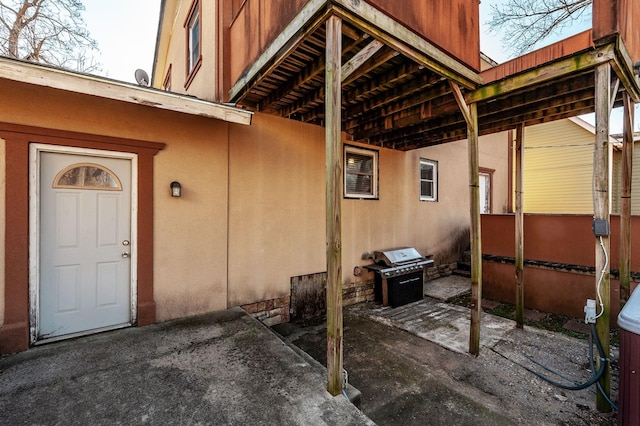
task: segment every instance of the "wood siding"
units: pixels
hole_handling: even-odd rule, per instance
[[[420,0],[365,0],[370,4],[414,31],[475,70],[480,70],[479,15],[479,0],[432,0],[428,1]]]
[[[524,211],[528,213],[593,213],[592,190],[593,152],[594,135],[570,120],[566,119],[525,128],[524,179]]]
[[[420,0],[367,0],[367,2],[474,69],[479,71],[480,63],[479,30],[479,0],[431,0],[427,2]],[[232,22],[226,23],[230,28],[229,37],[233,46],[229,55],[231,86],[235,83],[247,69],[283,30],[310,0],[248,0],[238,5],[236,0],[227,0],[233,2]]]
[[[595,299],[595,256],[593,246],[594,238],[591,231],[592,215],[548,215],[526,214],[524,220],[525,307],[546,312],[560,313],[581,319],[584,315],[583,307],[587,298]],[[487,257],[492,256],[511,258],[515,255],[514,223],[515,215],[482,215],[483,288],[484,296],[489,299],[512,303],[515,298],[515,267],[512,262],[500,262]],[[611,251],[610,268],[617,271],[619,263],[619,233],[620,227],[619,216],[611,216]],[[611,278],[611,317],[614,324],[619,310],[619,298],[618,279]],[[631,268],[632,274],[640,273],[640,239],[632,239],[632,252]],[[632,235],[637,235],[640,231],[640,217],[632,217]],[[538,262],[537,266],[530,265],[532,260]]]
[[[631,215],[640,215],[640,142],[636,142],[634,150],[632,184],[631,207]],[[616,149],[613,154],[613,172],[612,183],[613,187],[612,194],[612,214],[620,214],[621,175],[622,165],[622,152]]]
[[[226,59],[230,61],[230,78],[231,84],[235,83],[242,74],[257,58],[304,6],[310,0],[247,0],[240,5],[238,10],[233,12],[233,21],[229,23],[222,23],[229,26],[228,35],[231,41],[231,48]]]
[[[607,37],[614,34],[620,34],[622,37],[634,63],[640,58],[640,32],[632,25],[640,19],[640,3],[636,0],[593,0],[593,38],[596,40]]]
[[[524,55],[498,65],[482,72],[481,76],[487,83],[499,80],[511,75],[524,71],[583,50],[593,46],[591,29],[549,45]]]

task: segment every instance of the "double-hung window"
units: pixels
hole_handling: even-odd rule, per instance
[[[378,152],[373,150],[363,149],[350,146],[345,146],[344,151],[344,194],[346,198],[361,198],[378,199]]]
[[[437,161],[420,158],[420,201],[438,201],[438,165]]]
[[[187,42],[187,56],[186,60],[187,68],[187,77],[185,86],[188,86],[193,78],[201,63],[201,11],[200,4],[201,0],[196,0],[192,5],[187,19],[185,23]]]

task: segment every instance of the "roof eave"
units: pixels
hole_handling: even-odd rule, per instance
[[[253,113],[233,106],[206,101],[196,98],[132,84],[91,75],[77,73],[4,57],[0,57],[0,79],[14,81],[38,86],[51,88],[134,104],[221,120],[239,124],[250,125]]]

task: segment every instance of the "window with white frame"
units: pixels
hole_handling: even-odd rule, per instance
[[[187,19],[185,25],[187,41],[187,56],[186,60],[187,66],[187,80],[186,85],[189,84],[200,65],[201,61],[201,17],[200,0],[193,2]]]
[[[488,214],[492,213],[492,179],[494,170],[484,168],[480,168],[479,171],[480,209],[480,213],[484,214]]]
[[[344,196],[347,198],[361,198],[378,199],[378,152],[373,150],[363,149],[350,146],[344,146]]]
[[[420,158],[420,201],[438,201],[438,162],[431,160]]]

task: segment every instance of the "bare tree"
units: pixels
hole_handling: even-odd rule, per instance
[[[520,54],[530,50],[539,42],[556,32],[561,30],[574,23],[589,18],[591,13],[592,0],[505,0],[502,5],[491,5],[491,18],[488,24],[490,31],[495,33],[499,32],[503,34],[502,42],[512,53]]]
[[[0,0],[0,55],[54,66],[82,72],[94,72],[100,70],[100,66],[95,60],[93,53],[97,51],[97,43],[90,35],[87,29],[82,14],[84,6],[81,0]]]

